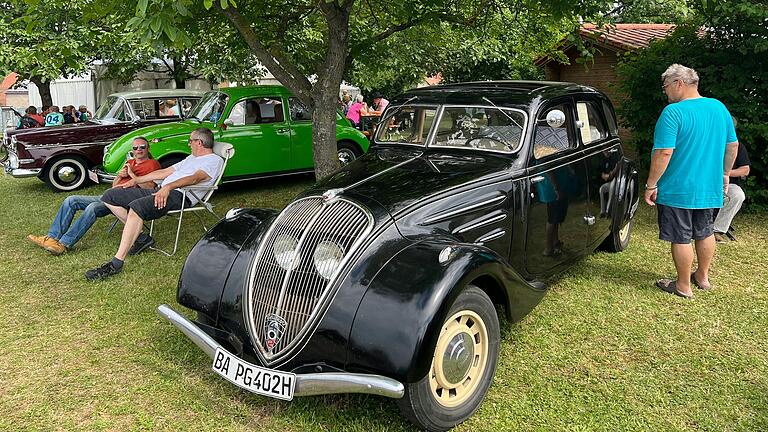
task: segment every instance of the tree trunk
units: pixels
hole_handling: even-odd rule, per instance
[[[312,96],[314,102],[313,121],[313,154],[316,180],[326,177],[338,169],[340,165],[338,158],[336,136],[336,123],[337,103],[348,51],[349,37],[349,18],[353,2],[349,1],[339,5],[334,2],[321,2],[320,7],[326,19],[328,47],[323,68],[319,71],[317,81],[314,86]]]
[[[50,86],[50,80],[44,80],[41,78],[35,77],[31,77],[29,80],[37,86],[41,99],[43,105],[47,105],[49,106],[53,104]]]

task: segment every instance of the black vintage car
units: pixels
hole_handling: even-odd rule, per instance
[[[178,287],[178,303],[198,312],[195,323],[162,304],[158,313],[175,325],[211,357],[213,370],[241,388],[276,398],[347,392],[368,393],[397,399],[403,414],[415,424],[429,430],[446,430],[464,421],[478,408],[492,381],[499,356],[499,310],[511,321],[520,320],[537,305],[547,290],[546,280],[600,246],[615,253],[627,247],[638,200],[637,171],[623,155],[612,105],[604,95],[591,88],[568,83],[511,81],[467,83],[417,89],[395,98],[382,117],[370,152],[303,193],[280,212],[266,209],[234,209],[193,248],[183,268]]]

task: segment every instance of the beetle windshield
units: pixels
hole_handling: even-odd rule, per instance
[[[197,104],[189,113],[188,118],[195,119],[199,121],[207,121],[215,123],[221,118],[229,97],[223,93],[214,91],[212,92],[207,92]]]
[[[494,107],[446,107],[441,116],[434,141],[430,146],[441,147],[464,148],[502,152],[509,153],[517,151],[521,145],[525,122],[525,116],[521,111]]]
[[[94,121],[101,123],[111,123],[129,121],[134,120],[124,101],[122,98],[115,96],[110,96],[103,102],[94,115]]]
[[[376,135],[376,141],[382,143],[399,143],[417,145],[424,145],[434,122],[437,110],[435,106],[402,106],[390,111],[388,111],[386,117],[379,123]]]

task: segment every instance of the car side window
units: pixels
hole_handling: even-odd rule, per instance
[[[250,101],[243,100],[235,104],[230,112],[227,122],[234,126],[241,126],[246,124],[245,117],[246,119],[246,103]]]
[[[533,156],[537,160],[571,149],[576,148],[576,142],[569,125],[573,124],[571,106],[567,104],[562,104],[550,107],[540,112],[536,122],[536,129],[533,148]]]
[[[181,111],[183,116],[186,117],[194,106],[199,102],[199,98],[182,98],[181,101]]]
[[[246,123],[250,124],[251,119],[256,123],[262,124],[275,123],[282,123],[284,119],[282,99],[279,97],[263,97],[249,100],[250,104],[246,104]]]
[[[311,110],[304,105],[299,99],[295,97],[291,97],[288,102],[291,121],[310,121],[312,118],[312,114]]]
[[[580,125],[580,133],[583,144],[587,144],[604,139],[608,137],[608,131],[601,117],[600,112],[594,103],[585,101],[581,101],[576,103],[578,118]]]
[[[608,101],[604,100],[603,99],[602,103],[604,115],[607,120],[609,129],[612,135],[618,136],[618,127],[614,116],[614,112]]]

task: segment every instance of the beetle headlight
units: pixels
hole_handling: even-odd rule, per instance
[[[323,241],[317,245],[313,254],[314,266],[318,273],[325,279],[330,279],[340,265],[343,258],[343,250],[336,244],[330,241]]]
[[[276,237],[272,247],[274,255],[276,261],[284,270],[288,271],[296,268],[299,262],[297,249],[298,241],[292,236],[284,234],[281,234]]]

